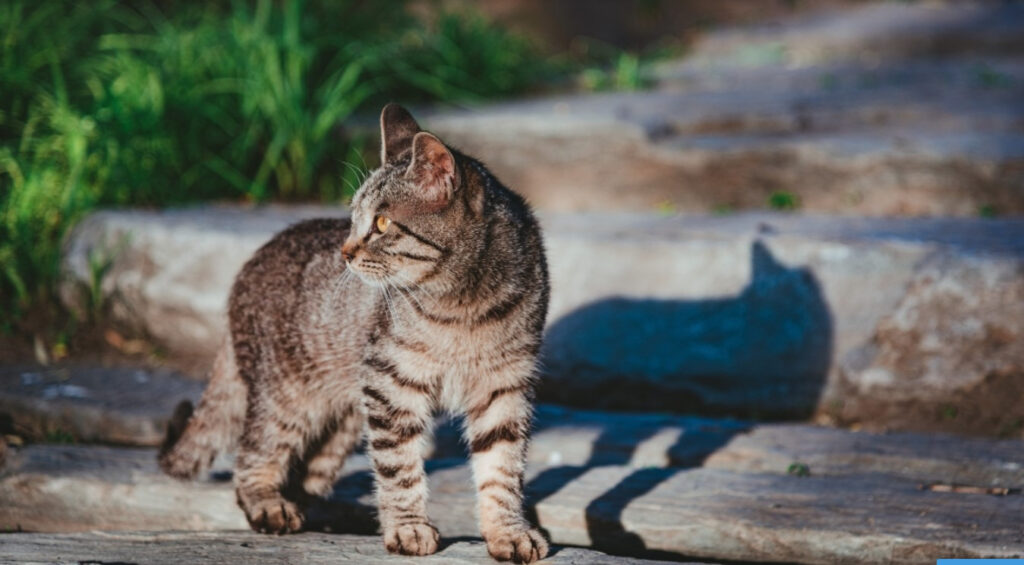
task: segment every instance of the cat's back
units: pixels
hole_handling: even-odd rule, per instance
[[[283,331],[295,325],[294,317],[303,304],[316,289],[310,287],[342,278],[346,267],[340,256],[340,248],[350,230],[351,222],[346,218],[324,218],[301,221],[280,232],[255,252],[237,275],[229,297],[228,312],[232,332],[248,331],[253,323],[259,321]]]

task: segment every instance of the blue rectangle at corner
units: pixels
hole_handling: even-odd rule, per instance
[[[989,559],[937,559],[937,565],[1024,565],[1024,559],[1012,558],[993,558]]]

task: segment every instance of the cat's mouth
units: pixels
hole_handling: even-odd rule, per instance
[[[354,274],[363,282],[371,286],[381,288],[389,285],[389,278],[387,273],[378,268],[369,267],[362,265],[356,265],[356,261],[347,263],[348,270]]]

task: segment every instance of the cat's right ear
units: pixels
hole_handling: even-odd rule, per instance
[[[403,153],[411,150],[414,136],[421,131],[419,125],[408,111],[400,105],[393,103],[389,103],[383,108],[380,119],[381,133],[381,165],[392,163],[401,157]]]
[[[425,131],[415,135],[412,145],[412,159],[404,176],[418,186],[420,196],[427,205],[427,209],[435,211],[445,207],[451,199],[457,184],[455,158],[443,143],[435,136]]]

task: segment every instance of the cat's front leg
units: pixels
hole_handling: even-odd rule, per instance
[[[439,544],[439,532],[429,521],[426,511],[427,487],[422,454],[423,437],[431,420],[432,409],[431,398],[412,380],[400,375],[392,364],[372,359],[368,363],[370,371],[363,390],[367,413],[368,451],[375,471],[378,514],[386,547],[389,552],[407,555],[428,555],[437,552]]]
[[[495,379],[502,384],[477,393],[466,414],[466,437],[471,449],[473,474],[477,492],[481,532],[486,542],[490,555],[498,560],[530,563],[544,558],[548,551],[547,540],[523,517],[523,475],[525,468],[527,443],[532,411],[528,383],[516,380]],[[533,364],[531,360],[521,374],[529,374]]]

